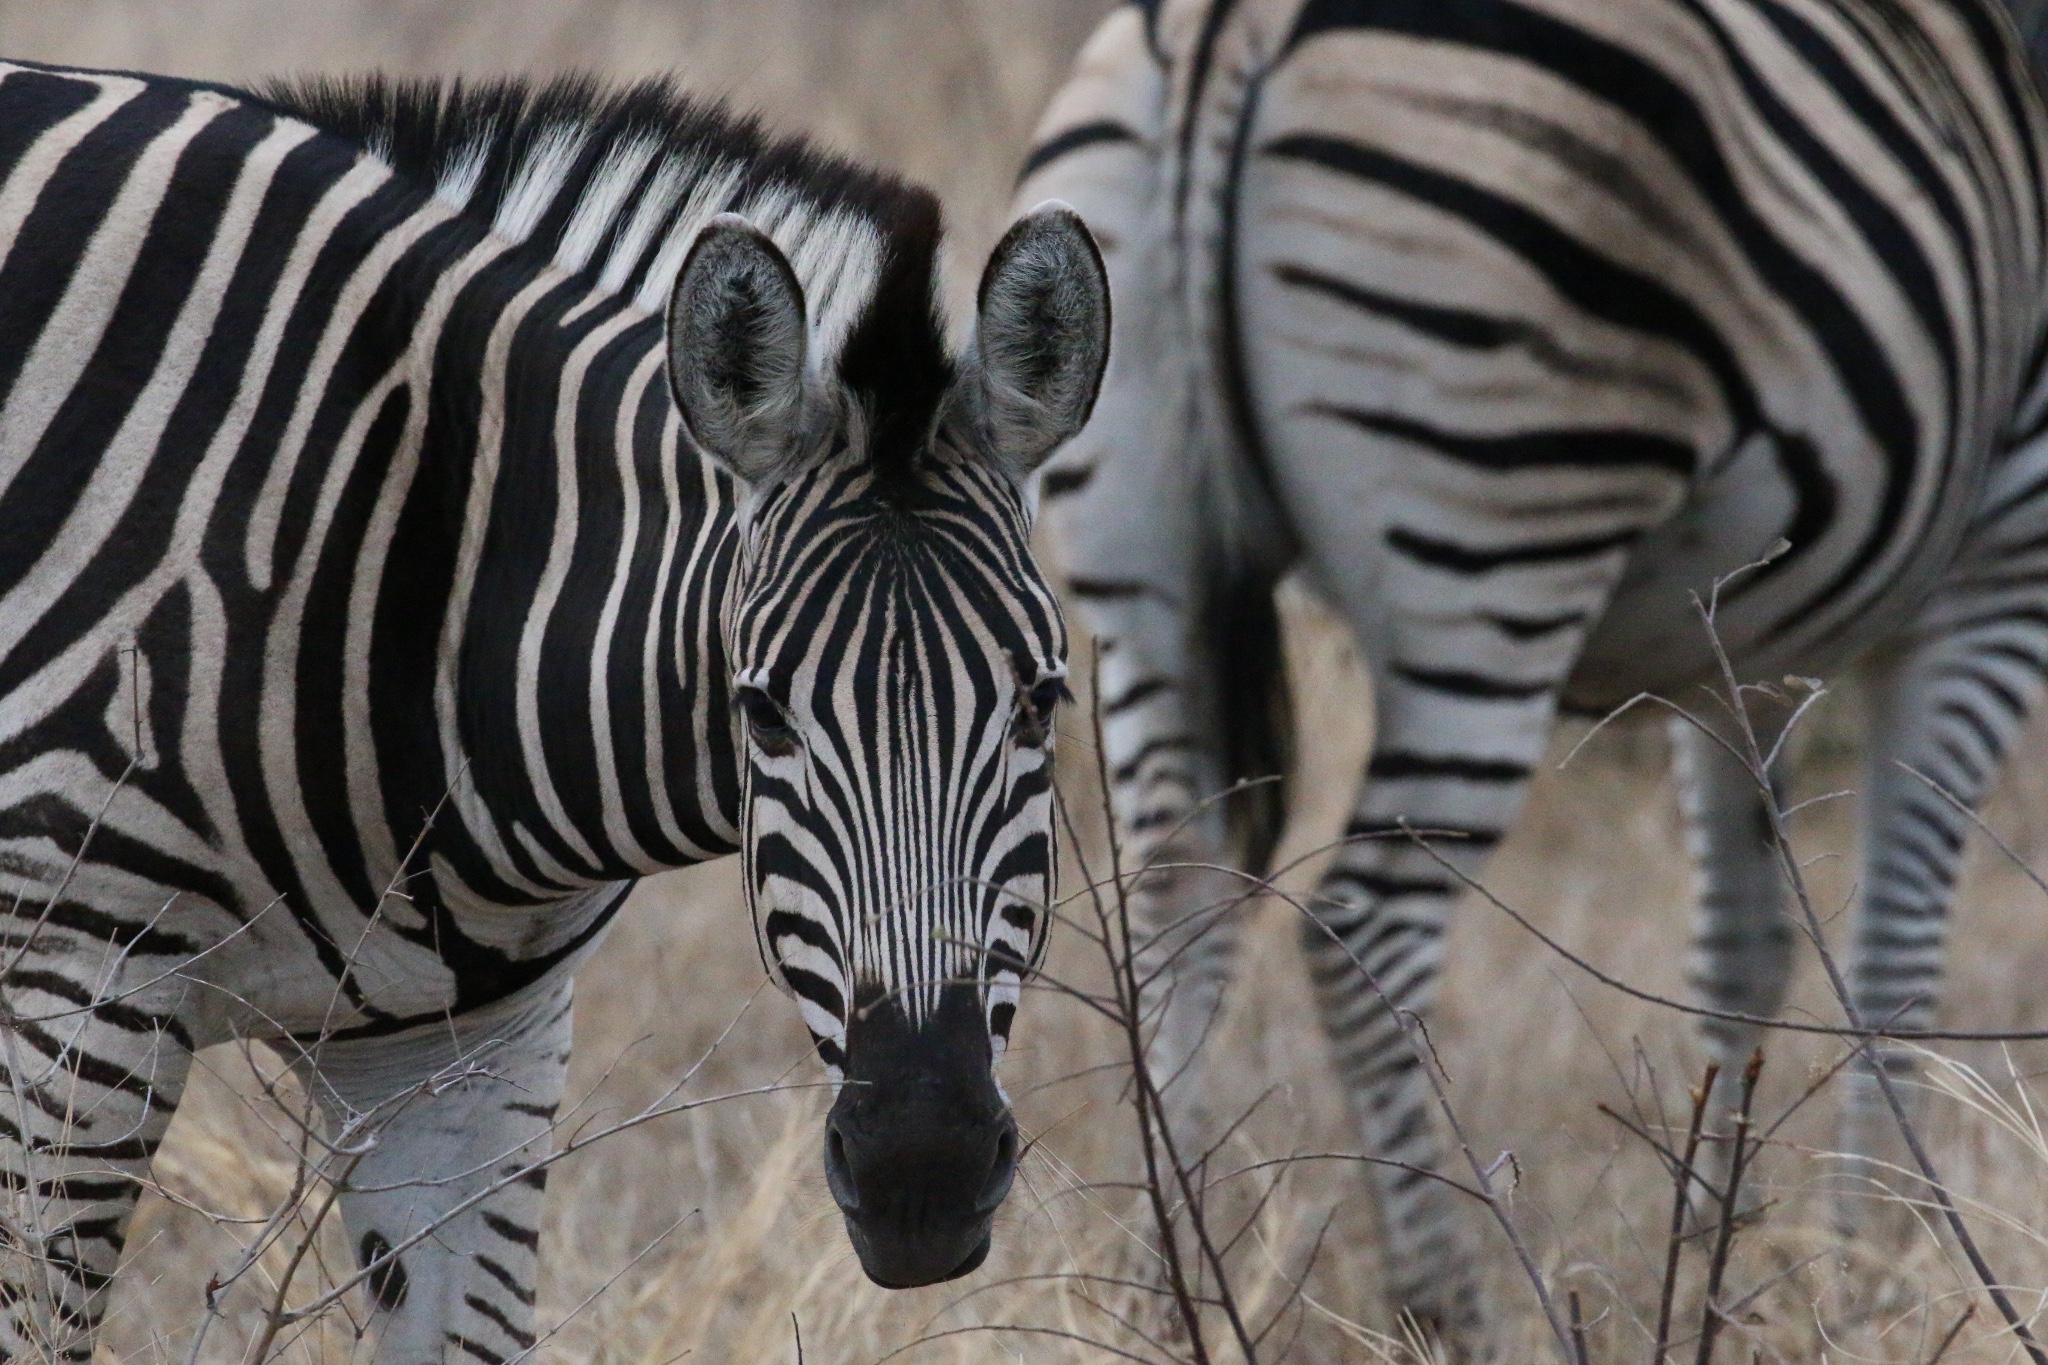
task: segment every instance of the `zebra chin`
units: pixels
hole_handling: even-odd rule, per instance
[[[988,1027],[975,985],[959,982],[943,987],[936,1010],[915,1022],[895,998],[864,989],[847,1028],[843,1086],[826,1121],[824,1160],[827,1180],[863,1269],[872,1281],[886,1288],[911,1288],[959,1278],[980,1267],[991,1249],[993,1221],[1015,1178],[1018,1151],[1017,1128],[993,1075]]]

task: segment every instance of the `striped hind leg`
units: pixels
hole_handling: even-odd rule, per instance
[[[533,1348],[538,1240],[546,1172],[532,1164],[547,1153],[571,1048],[571,986],[560,974],[504,1002],[436,1026],[387,1037],[327,1042],[301,1062],[338,1138],[343,1220],[367,1279],[380,1365],[425,1365],[429,1362],[499,1365]]]
[[[1876,659],[1861,816],[1865,864],[1861,904],[1848,967],[1852,998],[1863,1021],[1903,1028],[1934,1026],[1948,929],[1947,913],[1966,835],[2048,679],[2048,495],[2048,381],[2038,376],[2022,413],[2034,434],[2004,453],[1994,469],[1960,557],[1903,640]],[[1894,1120],[1871,1067],[1851,1071],[1839,1147],[1857,1156],[1904,1159]],[[1914,1073],[1912,1055],[1902,1048],[1878,1049],[1886,1074],[1909,1080]],[[1838,1223],[1851,1229],[1867,1204],[1852,1184],[1837,1206]],[[1909,1085],[1897,1088],[1904,1101],[1917,1092]]]
[[[1422,643],[1415,640],[1379,668],[1375,744],[1345,844],[1320,887],[1304,938],[1324,1023],[1367,1154],[1398,1164],[1371,1166],[1379,1194],[1391,1291],[1398,1305],[1454,1342],[1473,1342],[1481,1332],[1472,1212],[1430,1171],[1470,1180],[1470,1172],[1451,1170],[1424,1058],[1426,1038],[1403,1023],[1427,1015],[1442,971],[1447,912],[1464,887],[1457,874],[1475,877],[1520,810],[1533,768],[1543,752],[1554,712],[1554,681],[1508,682],[1414,662]]]
[[[1222,801],[1224,761],[1217,749],[1216,686],[1206,653],[1189,635],[1194,626],[1162,593],[1108,601],[1084,596],[1090,622],[1097,627],[1104,748],[1125,873],[1142,873],[1128,883],[1127,905],[1137,931],[1148,1066],[1161,1098],[1178,1157],[1192,1166],[1232,1116],[1214,1114],[1201,1058],[1218,1022],[1233,964],[1248,882],[1228,870],[1235,862]],[[1262,587],[1270,604],[1270,580]]]
[[[1670,728],[1673,762],[1695,870],[1696,903],[1689,983],[1702,1006],[1724,1012],[1772,1018],[1783,1005],[1799,934],[1786,906],[1786,882],[1772,841],[1766,796],[1747,764],[1723,742],[1687,720],[1673,718]],[[1708,1130],[1716,1138],[1705,1147],[1700,1170],[1711,1190],[1722,1190],[1732,1168],[1732,1120],[1739,1104],[1743,1067],[1764,1038],[1761,1027],[1728,1020],[1702,1019],[1701,1032],[1709,1062],[1717,1067]],[[1768,754],[1780,731],[1779,718],[1753,714],[1759,749]],[[1698,1219],[1714,1217],[1714,1195],[1696,1186],[1687,1195]],[[1782,758],[1770,769],[1771,799],[1781,805],[1786,765]],[[1741,1200],[1746,1208],[1756,1204],[1754,1197]]]
[[[104,963],[113,950],[97,939],[41,923],[26,936],[28,949],[0,980],[0,1004],[9,1016],[0,1026],[0,1213],[0,1360],[90,1360],[130,1219],[156,1151],[181,1096],[191,1061],[192,1037],[173,1009],[179,988],[123,996]],[[6,955],[14,959],[20,941],[9,936]],[[33,916],[16,913],[10,924]]]
[[[2030,709],[2040,700],[2048,657],[2048,632],[2037,613],[1986,611],[1981,616],[1947,620],[1943,630],[1923,634],[1912,647],[1885,661],[1877,677],[1862,803],[1865,852],[1863,897],[1847,971],[1857,1014],[1867,1023],[1903,1028],[1935,1028],[1948,930],[1948,909],[1972,814],[1987,794]],[[1870,1066],[1852,1068],[1839,1145],[1847,1154],[1906,1162],[1894,1119]],[[1879,1061],[1909,1104],[1916,1093],[1914,1055],[1903,1047],[1876,1048]],[[1836,1216],[1843,1227],[1854,1228],[1869,1191],[1860,1182],[1845,1189]],[[1902,1180],[1873,1171],[1883,1183],[1898,1189]]]

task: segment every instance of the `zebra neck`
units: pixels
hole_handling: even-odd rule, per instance
[[[720,855],[736,846],[739,791],[718,612],[734,562],[733,486],[690,449],[667,389],[658,320],[549,266],[522,271],[509,262],[469,286],[433,366],[435,410],[451,417],[429,436],[429,497],[460,489],[459,547],[439,659],[438,709],[453,712],[451,754],[460,773],[451,800],[488,875],[488,898],[541,899]]]

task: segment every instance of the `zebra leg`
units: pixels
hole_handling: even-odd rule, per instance
[[[1165,1117],[1181,1160],[1193,1164],[1208,1147],[1217,1129],[1199,1057],[1218,1020],[1232,966],[1247,883],[1232,873],[1225,810],[1210,797],[1222,786],[1222,762],[1206,737],[1214,729],[1200,722],[1206,693],[1197,652],[1185,647],[1186,622],[1158,601],[1143,601],[1112,614],[1096,606],[1096,619],[1112,618],[1118,632],[1099,638],[1104,743],[1125,873],[1143,873],[1129,882],[1126,904],[1139,936],[1138,967],[1146,986],[1143,1021],[1148,1037],[1148,1067],[1162,1094]]]
[[[1748,767],[1720,741],[1686,720],[1673,718],[1670,729],[1673,760],[1696,878],[1696,903],[1689,983],[1702,1006],[1725,1012],[1771,1017],[1781,1009],[1789,981],[1797,935],[1785,904],[1785,882],[1771,838],[1766,798]],[[1743,1068],[1763,1039],[1761,1027],[1711,1018],[1700,1022],[1707,1059],[1718,1068],[1710,1104],[1707,1131],[1720,1139],[1705,1145],[1698,1170],[1711,1189],[1721,1190],[1731,1171],[1733,1147],[1726,1139],[1739,1103]],[[1717,1217],[1715,1198],[1695,1184],[1687,1194],[1696,1221]],[[1779,718],[1752,714],[1759,747],[1767,752],[1780,733]],[[1781,804],[1786,764],[1782,755],[1771,771],[1771,799]]]
[[[457,1361],[499,1365],[533,1347],[538,1238],[546,1171],[531,1166],[546,1153],[571,1051],[571,983],[563,974],[504,1002],[429,1028],[389,1037],[327,1041],[301,1061],[327,1112],[334,1138],[344,1220],[366,1278],[376,1328],[378,1365]]]
[[[1177,1157],[1185,1166],[1198,1166],[1232,1115],[1215,1115],[1203,1077],[1202,1053],[1217,1025],[1234,963],[1244,889],[1235,878],[1205,870],[1176,870],[1143,880],[1131,897],[1131,911],[1147,937],[1148,948],[1138,955],[1139,971],[1153,985],[1146,999],[1145,1020],[1150,1029],[1146,1062],[1160,1095]],[[1173,850],[1171,861],[1188,859],[1190,850]]]
[[[1518,812],[1554,716],[1553,693],[1547,685],[1515,697],[1452,695],[1425,669],[1380,669],[1374,749],[1348,837],[1320,888],[1304,940],[1324,1022],[1367,1153],[1390,1164],[1372,1165],[1384,1226],[1390,1290],[1397,1305],[1459,1347],[1482,1336],[1472,1224],[1459,1195],[1429,1173],[1449,1173],[1430,1079],[1422,1067],[1428,1042],[1417,1024],[1434,1000],[1442,962],[1447,912],[1463,887],[1457,873],[1474,877]],[[1407,835],[1404,824],[1429,842],[1426,848]]]
[[[0,1031],[0,1173],[0,1360],[89,1360],[142,1182],[183,1092],[192,1053],[192,1036],[175,1012],[180,987],[157,999],[121,995],[106,972],[77,972],[112,951],[105,943],[44,924],[22,941],[8,935],[5,952],[23,957],[0,982],[0,1005],[8,1016]],[[36,916],[18,909],[14,921]]]
[[[1862,804],[1865,856],[1862,902],[1848,970],[1855,1009],[1866,1023],[1909,1029],[1935,1027],[1947,933],[1949,903],[1972,813],[1987,795],[2004,757],[2043,690],[2045,636],[2039,619],[2027,612],[1985,613],[1921,633],[1912,646],[1885,661],[1875,685]],[[1846,1154],[1910,1164],[1872,1066],[1856,1065],[1850,1073],[1839,1147]],[[1879,1047],[1875,1055],[1908,1103],[1916,1093],[1914,1054],[1903,1048]],[[1857,1182],[1843,1191],[1835,1214],[1844,1231],[1856,1228],[1869,1191]],[[1898,1189],[1898,1178],[1871,1167],[1872,1178]],[[1947,616],[1939,601],[1933,615]]]

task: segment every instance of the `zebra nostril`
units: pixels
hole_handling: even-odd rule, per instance
[[[975,1204],[977,1214],[990,1213],[1000,1205],[1006,1197],[1014,1181],[1018,1154],[1017,1131],[1013,1121],[1006,1121],[998,1138],[990,1170]]]
[[[843,1137],[836,1123],[827,1123],[825,1163],[828,1186],[836,1203],[842,1212],[850,1214],[858,1212],[859,1202],[857,1190]]]

